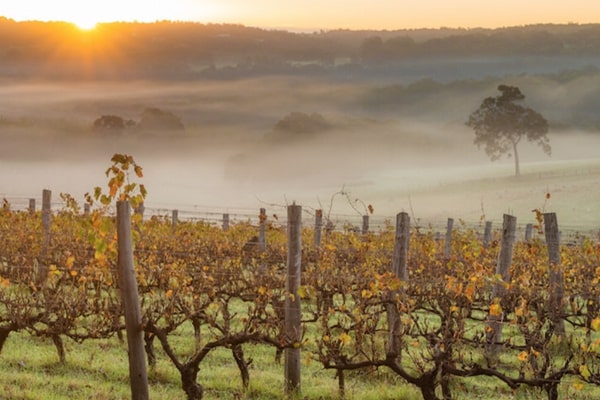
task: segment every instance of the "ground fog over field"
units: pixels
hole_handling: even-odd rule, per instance
[[[456,97],[456,91],[441,86],[436,95],[414,95],[415,102],[377,110],[364,102],[374,94],[371,86],[297,79],[267,78],[225,82],[167,83],[151,82],[58,84],[54,83],[10,83],[2,86],[2,136],[0,184],[3,197],[14,198],[39,197],[43,188],[53,189],[56,198],[65,191],[82,200],[84,193],[107,183],[104,174],[113,153],[129,153],[144,167],[149,207],[224,211],[244,208],[250,210],[267,205],[275,209],[295,201],[309,209],[324,208],[336,213],[358,215],[367,203],[375,207],[375,216],[390,217],[401,211],[410,211],[414,218],[439,222],[450,216],[477,222],[482,214],[499,221],[502,213],[511,212],[525,220],[532,219],[531,209],[543,207],[561,212],[566,225],[600,227],[600,200],[594,195],[600,188],[599,133],[578,129],[551,129],[549,135],[554,151],[549,158],[538,148],[525,142],[520,146],[523,177],[514,178],[512,159],[492,163],[473,143],[473,133],[463,122],[486,95],[496,95],[494,81]],[[106,113],[137,121],[146,107],[158,107],[177,115],[185,125],[184,131],[151,131],[97,132],[91,128],[94,120]],[[550,121],[565,109],[554,100],[572,103],[587,95],[581,82],[572,83],[573,93],[568,86],[531,85],[531,79],[522,81],[523,90]],[[288,132],[275,129],[278,122],[291,115],[316,116],[324,123],[313,131]],[[551,201],[545,201],[545,193],[551,193]],[[349,197],[334,195],[343,190]]]

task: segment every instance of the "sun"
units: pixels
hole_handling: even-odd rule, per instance
[[[97,27],[98,22],[97,20],[88,16],[84,16],[76,18],[72,21],[79,29],[86,31],[92,30]]]

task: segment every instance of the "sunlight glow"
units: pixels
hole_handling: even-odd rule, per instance
[[[92,19],[84,18],[82,18],[77,20],[71,21],[81,30],[87,31],[92,30],[96,27],[99,21]]]
[[[372,0],[368,2],[329,0],[164,0],[92,0],[84,1],[62,0],[0,0],[0,16],[18,20],[66,21],[75,23],[83,29],[91,29],[94,23],[115,22],[193,21],[203,23],[238,23],[251,26],[270,27],[345,29],[382,29],[460,27],[496,27],[543,23],[597,23],[600,12],[600,2],[596,0],[573,0],[566,2],[542,0],[505,0],[501,2],[492,2],[481,8],[481,0],[418,0],[397,1],[383,0]]]

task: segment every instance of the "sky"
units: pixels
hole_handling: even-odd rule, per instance
[[[403,29],[448,27],[457,28],[469,28],[480,27],[491,28],[542,23],[600,23],[600,0],[508,0],[496,1],[474,0],[352,0],[348,1],[336,0],[81,0],[0,0],[0,16],[18,20],[57,20],[73,22],[83,27],[92,27],[96,22],[129,21],[151,22],[161,20],[194,21],[204,23],[235,23],[251,26],[296,30],[363,29]]]

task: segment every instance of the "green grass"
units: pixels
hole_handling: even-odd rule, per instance
[[[11,334],[0,356],[0,399],[23,400],[71,400],[76,399],[109,400],[130,399],[126,345],[116,338],[105,340],[90,340],[80,344],[65,340],[67,359],[65,364],[59,364],[55,347],[50,340],[33,337],[25,333]],[[247,392],[243,390],[238,370],[228,349],[218,349],[212,352],[200,366],[199,382],[203,385],[206,399],[246,399],[267,400],[284,398],[283,383],[283,365],[275,363],[275,350],[261,345],[248,345],[244,347],[246,358],[253,360],[250,366],[250,386]],[[419,391],[385,369],[374,371],[362,371],[346,372],[346,398],[365,400],[394,399],[415,400],[421,398]],[[545,399],[544,393],[525,388],[514,391],[493,378],[454,379],[454,393],[457,399]],[[335,371],[323,369],[319,362],[305,362],[302,367],[301,399],[333,400],[339,398]],[[152,399],[186,399],[180,387],[179,374],[161,350],[157,347],[158,360],[156,369],[149,372],[149,392]],[[571,379],[566,379],[561,386],[561,397],[576,400],[598,397],[598,390],[587,384],[583,390],[576,390]],[[174,350],[185,353],[189,350],[191,332],[183,332],[172,337]]]
[[[127,399],[131,397],[128,376],[127,346],[116,338],[105,340],[90,340],[80,344],[65,339],[67,358],[66,364],[60,364],[56,350],[51,340],[31,336],[25,333],[13,334],[9,336],[0,356],[0,399],[23,400],[71,400],[75,399],[110,400]],[[253,399],[262,400],[283,398],[283,365],[275,363],[275,350],[269,347],[258,345],[248,345],[244,347],[246,358],[252,358],[250,369],[250,386],[247,392],[243,390],[238,370],[228,349],[218,349],[212,352],[200,366],[199,382],[204,386],[204,399]],[[420,399],[418,391],[408,386],[389,373],[377,372],[373,376],[363,373],[347,374],[347,399]],[[155,371],[149,371],[149,394],[152,399],[185,399],[185,393],[181,390],[179,374],[161,349],[156,347],[158,361]],[[316,399],[338,399],[337,381],[334,371],[324,370],[318,362],[303,363],[301,398]],[[174,348],[185,351],[187,334],[173,338]]]

